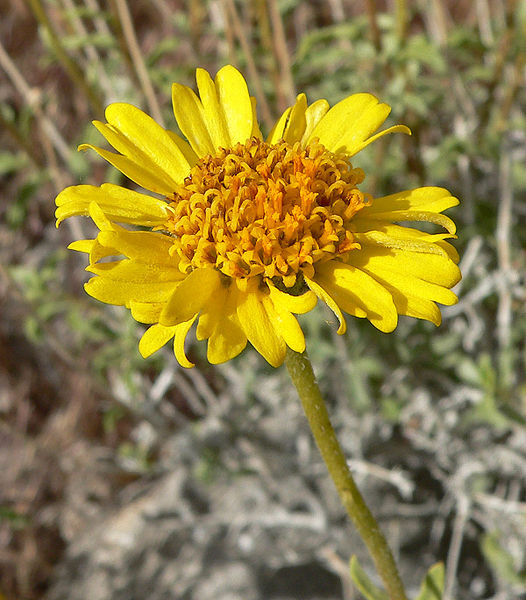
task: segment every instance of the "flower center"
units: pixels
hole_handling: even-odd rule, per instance
[[[173,236],[173,252],[179,256],[181,270],[186,273],[193,269],[212,265],[228,277],[243,278],[258,276],[281,279],[286,287],[292,287],[300,273],[312,278],[314,271],[313,264],[342,255],[359,246],[348,227],[352,217],[368,202],[356,186],[364,180],[364,174],[341,157],[329,152],[317,141],[301,150],[299,143],[291,145],[283,141],[272,144],[253,138],[230,149],[220,148],[216,155],[203,157],[192,169],[183,186],[170,199],[171,216],[162,228]]]

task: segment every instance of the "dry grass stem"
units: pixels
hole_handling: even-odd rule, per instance
[[[233,29],[238,38],[246,60],[248,73],[251,81],[255,89],[255,93],[258,104],[258,112],[260,112],[263,123],[270,130],[272,123],[272,115],[263,89],[262,82],[254,61],[253,52],[245,32],[245,28],[240,19],[235,4],[233,0],[224,0],[224,6],[226,6],[225,16],[225,20],[231,19],[233,25]]]
[[[371,39],[374,46],[377,52],[381,51],[382,44],[380,31],[377,20],[377,3],[373,0],[366,0],[365,5],[369,22],[369,27]]]
[[[86,41],[84,47],[84,51],[89,64],[97,70],[99,84],[104,93],[107,102],[113,98],[113,86],[104,68],[104,64],[102,58],[94,45]],[[78,9],[73,2],[73,0],[61,0],[69,13],[71,22],[75,31],[79,36],[87,39],[88,35],[88,31],[84,25],[83,21],[78,15]]]
[[[124,36],[132,63],[148,105],[149,111],[154,119],[164,127],[164,119],[150,78],[138,42],[128,5],[126,0],[113,0],[115,4]]]
[[[51,140],[54,146],[64,162],[68,163],[72,152],[68,144],[64,139],[54,124],[52,120],[45,115],[41,105],[41,92],[37,89],[31,88],[0,42],[0,65],[6,73],[17,91],[24,99],[27,104],[34,112],[42,127]]]
[[[102,16],[97,16],[102,14],[102,11],[97,1],[98,0],[84,0],[86,7],[94,14],[93,21],[96,31],[102,34],[111,35],[111,30],[106,21]]]
[[[495,235],[497,244],[497,256],[500,276],[498,280],[499,303],[497,311],[497,335],[500,351],[504,352],[509,348],[511,340],[512,312],[512,300],[510,287],[512,274],[511,253],[511,241],[513,217],[513,190],[511,180],[511,157],[510,152],[503,149],[499,167],[499,199],[497,217],[497,223]],[[507,143],[504,138],[503,145]]]
[[[64,49],[59,36],[58,36],[54,26],[48,17],[44,9],[40,0],[28,0],[34,15],[41,26],[44,27],[48,34],[50,43],[58,59],[72,80],[84,93],[87,99],[97,116],[102,116],[103,112],[103,105],[98,93],[89,83],[81,69],[77,65],[69,56]]]
[[[453,525],[453,530],[446,563],[445,581],[443,597],[443,600],[453,600],[456,586],[457,572],[462,543],[470,510],[470,505],[466,496],[463,495],[457,499],[456,513]]]
[[[279,73],[280,89],[281,89],[284,102],[280,108],[282,112],[286,107],[294,103],[296,96],[296,90],[292,76],[291,68],[290,51],[287,45],[283,23],[279,10],[277,0],[267,0],[268,8],[272,25],[274,46]]]

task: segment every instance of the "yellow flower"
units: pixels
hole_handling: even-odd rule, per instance
[[[192,366],[184,352],[185,337],[196,320],[196,339],[208,340],[207,355],[211,363],[222,363],[241,353],[248,341],[275,367],[283,362],[287,346],[300,353],[305,349],[304,335],[294,315],[309,312],[320,298],[338,317],[340,335],[347,329],[343,313],[367,319],[378,329],[388,333],[396,327],[399,313],[441,324],[441,315],[435,301],[449,306],[458,300],[450,288],[460,280],[457,251],[444,239],[455,237],[455,224],[441,212],[459,203],[444,188],[424,187],[374,199],[358,189],[365,175],[348,160],[378,137],[393,132],[411,133],[401,124],[374,134],[389,115],[390,107],[367,93],[353,94],[332,107],[323,99],[308,105],[304,93],[280,117],[266,140],[262,138],[256,117],[255,100],[250,97],[245,80],[235,68],[226,65],[213,80],[205,70],[197,69],[198,97],[190,88],[173,83],[173,110],[185,139],[162,127],[133,105],[115,102],[106,109],[107,123],[93,122],[117,153],[84,143],[79,149],[91,148],[137,184],[157,195],[148,195],[111,184],[70,186],[56,197],[58,223],[74,215],[90,215],[100,230],[95,240],[76,241],[69,247],[89,254],[92,277],[85,286],[87,293],[102,302],[129,307],[135,320],[151,325],[140,339],[139,350],[145,358],[173,338],[175,355],[182,366]],[[445,229],[447,233],[428,233],[395,223],[427,220]],[[116,223],[144,227],[135,232]]]

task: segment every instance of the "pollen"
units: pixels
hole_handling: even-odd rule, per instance
[[[161,228],[173,237],[173,253],[179,257],[179,267],[185,274],[200,267],[213,266],[228,277],[244,279],[255,277],[279,278],[289,288],[295,284],[298,275],[314,276],[314,263],[327,261],[360,247],[353,237],[351,222],[355,214],[368,203],[368,199],[357,187],[364,179],[363,171],[353,167],[347,160],[328,151],[317,140],[302,149],[299,142],[292,145],[282,140],[272,145],[253,137],[245,143],[226,149],[220,148],[216,154],[202,157],[193,168],[181,187],[169,198],[170,218]]]

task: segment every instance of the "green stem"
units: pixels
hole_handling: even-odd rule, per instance
[[[312,432],[344,507],[366,545],[368,549],[391,600],[407,600],[402,582],[398,573],[395,562],[386,540],[356,485],[350,472],[344,455],[329,418],[325,403],[316,381],[309,358],[306,353],[300,354],[288,348],[286,358],[286,365],[300,398]]]

